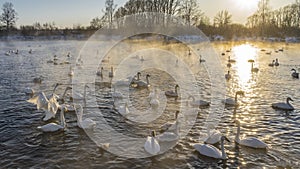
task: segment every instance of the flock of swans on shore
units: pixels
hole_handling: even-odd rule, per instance
[[[83,129],[94,129],[96,125],[96,122],[89,118],[82,119],[84,111],[86,105],[72,104],[66,103],[64,98],[67,91],[72,89],[71,87],[67,86],[61,97],[55,94],[56,88],[61,84],[57,83],[49,96],[46,96],[44,92],[36,92],[30,88],[26,88],[25,94],[31,95],[28,102],[35,104],[38,110],[42,110],[46,113],[42,121],[47,121],[55,118],[57,112],[60,111],[60,124],[56,123],[48,123],[42,126],[36,127],[43,132],[52,132],[61,131],[66,128],[66,123],[64,113],[69,112],[75,112],[77,117],[77,126]],[[211,130],[208,126],[207,133],[207,137],[203,143],[194,144],[194,148],[202,155],[218,159],[228,159],[224,147],[224,142],[230,140],[219,131],[215,129]],[[179,124],[177,118],[180,112],[176,110],[174,123],[168,122],[161,126],[161,128],[164,132],[158,136],[156,136],[156,132],[152,131],[150,136],[147,137],[144,146],[145,151],[153,155],[160,153],[160,147],[159,142],[164,142],[179,141]],[[236,120],[237,130],[235,140],[236,143],[244,146],[255,148],[266,149],[268,145],[257,138],[253,137],[240,139],[240,122]],[[150,79],[151,75],[147,74],[146,76],[146,81],[141,80],[141,74],[139,71],[134,78],[128,78],[124,84],[130,84],[131,87],[139,89],[150,89]],[[294,110],[294,108],[289,102],[294,100],[288,97],[285,103],[273,103],[271,106],[275,109],[285,110],[287,111]],[[209,102],[201,100],[196,100],[194,96],[188,96],[188,103],[192,106],[202,108],[210,106]],[[153,88],[149,95],[149,104],[154,107],[158,107],[159,105],[158,92],[156,88]],[[237,99],[238,95],[244,96],[244,91],[237,91],[234,98],[228,98],[222,101],[226,106],[239,106]],[[173,98],[177,99],[179,96],[178,90],[180,85],[175,85],[174,90],[165,91],[164,94],[169,98]],[[125,105],[120,107],[118,111],[123,117],[130,113],[126,102]],[[86,99],[86,88],[88,88],[88,84],[85,84],[84,89],[84,96],[78,96],[74,95],[69,99]],[[112,93],[112,97],[116,99],[124,97],[122,93],[116,92],[115,87]],[[259,69],[253,67],[254,60],[248,60],[252,64],[251,68],[251,72],[258,72]],[[98,76],[103,77],[103,67],[95,73]],[[42,77],[32,79],[34,83],[42,83]],[[115,74],[112,66],[108,75],[111,79]],[[229,57],[227,66],[237,62]],[[229,71],[224,77],[229,80],[231,76]],[[220,143],[221,151],[213,145]],[[69,76],[73,76],[73,71],[71,67],[70,68]],[[271,62],[276,66],[277,62],[279,66],[278,60]],[[199,62],[204,62],[206,61],[200,57]],[[293,73],[297,73],[295,69],[292,69]],[[56,59],[56,55],[53,59],[53,64]],[[230,52],[229,50],[225,52]]]

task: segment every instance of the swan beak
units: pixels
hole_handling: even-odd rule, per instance
[[[229,142],[232,142],[226,137],[225,135],[225,140]]]

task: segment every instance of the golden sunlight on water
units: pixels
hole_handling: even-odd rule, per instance
[[[239,80],[239,86],[244,90],[246,90],[246,86],[251,78],[252,73],[251,72],[251,63],[250,63],[247,61],[251,59],[256,60],[257,54],[257,48],[254,47],[248,44],[241,44],[243,45],[235,46],[232,50],[234,55],[236,59],[237,73]],[[257,68],[259,64],[258,63],[254,63],[254,64]]]

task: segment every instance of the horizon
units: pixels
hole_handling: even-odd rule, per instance
[[[54,22],[58,28],[66,28],[64,27],[72,28],[74,25],[89,26],[92,19],[96,17],[100,17],[104,14],[102,11],[104,8],[105,1],[89,0],[90,1],[74,0],[67,0],[61,1],[55,0],[44,2],[46,1],[32,0],[23,1],[19,0],[1,0],[1,7],[5,2],[9,2],[13,3],[15,9],[18,14],[18,19],[16,25],[18,28],[22,25],[31,25],[36,22],[45,23]],[[254,13],[257,9],[257,4],[259,0],[253,0],[249,1],[243,0],[212,0],[214,1],[197,0],[201,10],[204,14],[210,18],[210,23],[212,23],[213,18],[219,11],[224,10],[228,10],[231,15],[232,13],[232,22],[235,23],[245,24],[247,20],[247,17]],[[272,9],[277,9],[284,6],[295,2],[295,0],[270,0],[270,5]],[[124,5],[128,0],[114,0],[114,2],[118,8]],[[34,7],[30,5],[35,3]]]

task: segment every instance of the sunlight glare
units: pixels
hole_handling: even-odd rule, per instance
[[[239,8],[248,9],[252,9],[257,7],[259,0],[233,0]]]
[[[254,47],[248,44],[243,44],[233,48],[233,52],[237,61],[237,72],[241,85],[245,87],[245,86],[250,79],[251,77],[251,64],[247,62],[250,59],[256,60],[257,53],[257,49]],[[256,66],[259,64],[255,63]]]

